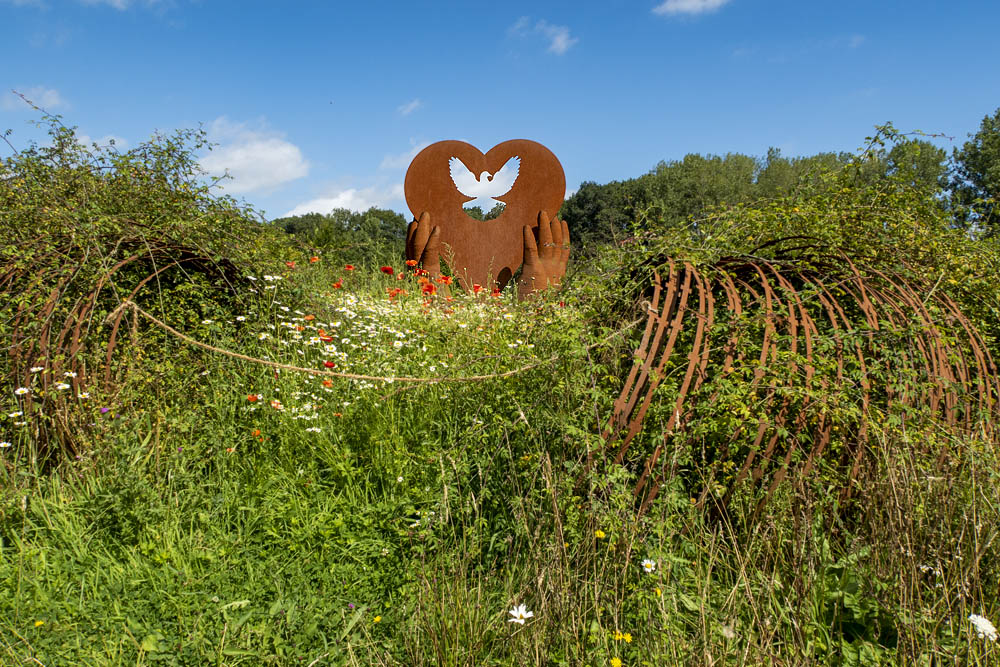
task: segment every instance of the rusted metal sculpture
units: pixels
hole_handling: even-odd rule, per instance
[[[840,498],[847,501],[864,462],[871,420],[907,413],[909,408],[921,407],[950,428],[995,440],[1000,432],[1000,380],[996,364],[983,337],[946,292],[839,256],[811,257],[809,262],[730,258],[700,269],[691,263],[668,260],[665,280],[657,273],[646,306],[648,317],[631,369],[604,434],[613,461],[623,463],[652,405],[659,405],[662,426],[653,450],[646,456],[634,492],[642,514],[649,508],[664,480],[674,472],[671,452],[696,443],[684,430],[698,408],[711,409],[723,378],[747,368],[755,407],[715,453],[696,503],[726,506],[739,484],[752,483],[760,487],[757,514],[788,475],[807,476],[829,450],[836,426],[808,389],[822,397],[835,385],[851,382],[860,395],[859,418],[833,454],[848,477]],[[738,322],[756,320],[755,356],[747,359],[746,330]],[[947,451],[928,453],[944,465]],[[765,369],[784,366],[783,378]],[[752,444],[735,446],[745,433]],[[684,348],[687,360],[675,357]]]
[[[564,274],[569,254],[569,232],[565,222],[553,218],[562,204],[565,193],[565,174],[556,156],[541,144],[527,140],[510,140],[497,145],[484,154],[470,144],[459,141],[443,141],[430,145],[417,154],[407,171],[404,188],[407,203],[415,217],[407,233],[407,258],[419,263],[431,274],[439,271],[439,261],[443,259],[464,288],[468,290],[474,285],[504,287],[519,268],[523,268],[518,294],[525,297],[534,291],[558,283]],[[468,216],[462,205],[477,198],[461,191],[462,181],[481,185],[499,178],[501,173],[515,176],[509,190],[492,194],[492,200],[505,204],[503,212],[494,220],[478,221]]]

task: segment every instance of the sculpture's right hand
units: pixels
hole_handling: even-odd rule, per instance
[[[415,262],[434,278],[441,273],[440,264],[440,229],[436,226],[432,227],[429,213],[423,212],[418,219],[410,223],[407,230],[406,245],[406,260]]]

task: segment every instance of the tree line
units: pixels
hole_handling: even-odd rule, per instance
[[[587,180],[564,203],[560,213],[573,231],[575,244],[587,251],[632,235],[652,219],[658,226],[682,225],[716,207],[777,198],[821,186],[823,175],[854,165],[858,178],[870,184],[885,180],[923,191],[947,210],[955,226],[989,236],[1000,232],[1000,108],[983,119],[978,131],[950,154],[924,138],[903,135],[889,125],[881,127],[860,161],[858,154],[823,152],[810,156],[788,157],[772,147],[763,158],[736,153],[721,155],[688,154],[679,160],[662,161],[642,176],[601,184]],[[394,211],[374,207],[362,213],[339,208],[327,214],[313,213],[271,221],[313,246],[371,256],[402,253],[407,219]],[[485,213],[477,208],[466,211],[474,218],[488,221],[503,212],[500,208]]]

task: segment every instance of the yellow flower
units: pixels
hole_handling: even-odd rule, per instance
[[[378,615],[374,617],[373,622],[377,624],[378,623],[381,621],[382,617],[379,615]]]
[[[44,625],[45,621],[41,620],[37,620],[34,624],[35,627],[39,627],[43,625]]]
[[[630,633],[624,633],[623,638],[626,643],[631,643],[632,639],[632,637]]]
[[[655,594],[658,597],[662,595],[662,592],[660,588],[658,587],[654,588]]]
[[[619,658],[615,657],[611,659],[610,663],[611,667],[622,667],[622,662]]]
[[[606,534],[601,530],[599,529],[595,531],[595,535],[597,539],[602,539],[606,537]]]

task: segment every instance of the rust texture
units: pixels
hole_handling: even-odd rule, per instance
[[[552,152],[542,145],[533,141],[520,139],[502,142],[484,154],[474,146],[460,141],[441,141],[424,148],[413,160],[406,174],[404,188],[407,203],[416,220],[428,213],[432,225],[439,230],[440,255],[465,289],[474,284],[504,286],[525,260],[524,226],[537,230],[540,212],[552,217],[559,212],[565,193],[565,176],[561,164]],[[462,206],[476,198],[461,193],[452,177],[451,166],[453,157],[478,181],[491,179],[512,160],[519,162],[516,178],[509,190],[492,198],[506,205],[500,216],[488,221],[478,221],[467,215]]]
[[[730,257],[700,270],[691,263],[667,260],[664,277],[655,272],[649,300],[644,303],[647,320],[628,375],[603,435],[614,463],[640,463],[627,452],[644,428],[657,428],[650,453],[639,456],[641,463],[634,491],[641,513],[647,511],[665,480],[675,472],[675,452],[705,444],[685,431],[699,405],[709,409],[721,392],[721,380],[742,369],[753,404],[725,442],[713,442],[714,454],[696,503],[725,506],[740,485],[751,484],[759,490],[758,515],[783,481],[794,475],[801,480],[814,471],[834,441],[834,428],[852,429],[837,444],[832,463],[848,474],[840,498],[850,500],[865,462],[871,422],[896,414],[906,420],[910,408],[923,408],[951,430],[996,439],[1000,433],[1000,375],[983,337],[949,296],[915,280],[863,266],[842,255],[808,263]],[[852,423],[836,425],[819,399],[846,382],[858,393],[860,417]],[[757,330],[754,346],[760,353],[745,359],[747,321]],[[658,415],[655,427],[645,422],[654,405]],[[940,466],[947,462],[947,450],[934,453]]]

